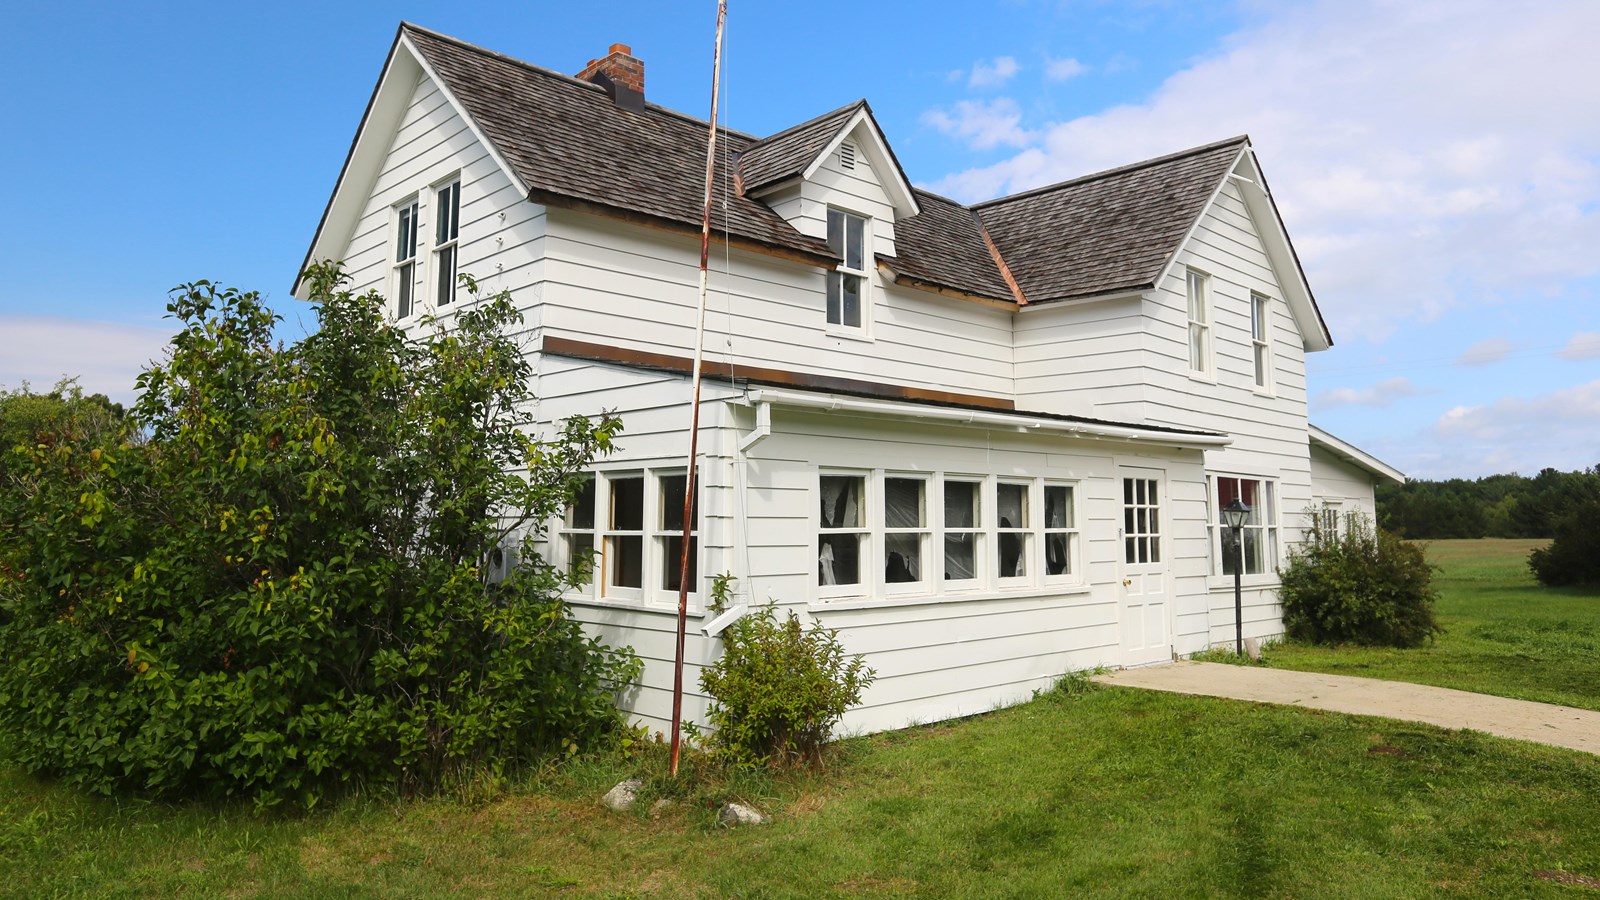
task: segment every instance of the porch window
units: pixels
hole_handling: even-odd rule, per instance
[[[607,476],[610,503],[606,539],[606,561],[605,595],[610,595],[615,588],[639,590],[643,585],[644,515],[644,479],[642,475],[618,476]]]
[[[1046,577],[1070,576],[1074,571],[1074,560],[1077,550],[1077,532],[1073,498],[1074,488],[1070,485],[1046,483],[1044,490],[1045,512],[1044,533],[1045,557],[1044,565]]]
[[[554,561],[575,573],[581,570],[583,561],[598,552],[585,593],[596,591],[604,598],[663,602],[676,599],[680,583],[683,540],[683,499],[687,476],[682,470],[644,470],[596,472],[583,483],[570,502],[557,529],[562,544]],[[690,593],[695,594],[698,583],[698,495],[693,510],[689,549]]]
[[[920,478],[886,477],[884,481],[884,503],[883,558],[885,562],[885,582],[891,586],[924,582],[927,577],[926,561],[930,536],[926,499],[926,481]]]
[[[1006,481],[997,483],[996,513],[998,518],[997,537],[998,577],[1002,580],[1028,577],[1032,544],[1029,484]]]
[[[1214,501],[1211,512],[1212,544],[1219,563],[1212,571],[1231,577],[1238,565],[1239,549],[1233,542],[1232,532],[1220,520],[1220,510],[1237,497],[1250,507],[1250,512],[1240,533],[1243,549],[1244,575],[1266,575],[1276,571],[1278,538],[1278,523],[1275,505],[1275,484],[1269,480],[1221,476],[1215,479]]]
[[[672,593],[680,592],[683,555],[684,502],[687,479],[686,473],[658,475],[659,517],[659,530],[655,539],[659,548],[661,577],[658,582],[663,590]],[[690,539],[688,551],[688,575],[691,593],[698,582],[697,558],[698,550],[698,496],[692,510]]]
[[[983,525],[981,511],[982,481],[951,479],[943,483],[944,534],[943,548],[944,578],[946,582],[967,585],[975,583],[979,576],[979,564],[982,557]]]
[[[868,535],[864,505],[866,478],[860,475],[837,475],[825,474],[820,477],[820,494],[818,556],[818,584],[825,587],[861,584],[864,545]]]
[[[569,573],[576,575],[591,558],[595,547],[595,524],[596,478],[586,478],[566,509],[560,530],[565,550],[563,561]]]

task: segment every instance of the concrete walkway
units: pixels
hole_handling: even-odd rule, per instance
[[[1117,671],[1093,679],[1104,684],[1296,706],[1425,723],[1452,729],[1467,729],[1600,755],[1600,712],[1499,697],[1451,689],[1358,677],[1311,673],[1214,663],[1186,662]]]

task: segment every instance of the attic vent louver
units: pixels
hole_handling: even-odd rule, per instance
[[[841,143],[839,151],[839,163],[842,168],[849,170],[854,170],[856,163],[856,146],[852,143],[847,141]]]

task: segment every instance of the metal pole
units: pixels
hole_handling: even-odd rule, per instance
[[[1236,655],[1240,656],[1244,655],[1242,632],[1242,607],[1241,576],[1244,560],[1240,528],[1233,528],[1233,538],[1236,548],[1236,560],[1234,578],[1234,586],[1236,614]]]
[[[719,0],[716,24],[711,105],[702,224],[696,342],[693,370],[693,392],[689,452],[685,485],[680,564],[670,752],[670,773],[674,778],[678,772],[681,742],[682,703],[690,555],[697,476],[697,447],[705,321],[708,289],[708,267],[717,130],[717,117],[722,42],[727,0]]]

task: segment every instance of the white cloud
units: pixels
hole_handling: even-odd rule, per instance
[[[1318,412],[1347,406],[1387,407],[1396,400],[1424,393],[1404,377],[1396,377],[1375,384],[1363,389],[1343,387],[1321,392],[1314,399],[1312,405]]]
[[[1386,339],[1406,321],[1430,321],[1457,307],[1522,292],[1558,292],[1565,282],[1600,272],[1600,117],[1579,113],[1600,107],[1600,83],[1592,59],[1592,36],[1600,31],[1600,3],[1578,0],[1506,5],[1495,0],[1415,0],[1401,4],[1372,0],[1312,0],[1307,3],[1252,6],[1259,23],[1226,38],[1218,52],[1173,74],[1146,99],[1073,120],[1014,126],[1039,136],[1016,155],[993,165],[955,173],[930,187],[961,200],[985,199],[1241,133],[1251,133],[1285,220],[1336,337]]]
[[[1514,348],[1510,341],[1502,337],[1494,337],[1477,342],[1470,346],[1455,359],[1455,366],[1483,366],[1504,360]]]
[[[135,397],[134,381],[147,363],[161,355],[172,334],[169,330],[110,322],[70,319],[65,317],[14,315],[0,315],[0,385],[16,390],[26,380],[37,390],[48,389],[64,376],[77,376],[79,385],[88,393],[104,393],[117,402],[129,402]]]
[[[991,62],[979,61],[974,63],[967,85],[972,88],[989,88],[1002,86],[1021,70],[1015,58],[1010,56],[999,56]]]
[[[922,114],[921,121],[945,134],[962,139],[975,149],[985,150],[1000,146],[1024,146],[1033,136],[1021,127],[1022,113],[1013,99],[1001,97],[990,101],[960,101],[949,110],[935,109]]]
[[[1088,67],[1076,59],[1071,57],[1059,59],[1048,59],[1045,68],[1047,78],[1052,81],[1065,81],[1080,75],[1088,71]]]
[[[1533,397],[1504,397],[1487,404],[1455,407],[1442,415],[1433,426],[1431,435],[1440,442],[1452,464],[1441,468],[1458,473],[1464,470],[1481,472],[1514,471],[1532,475],[1546,466],[1569,470],[1597,464],[1600,448],[1595,441],[1595,422],[1600,421],[1600,379]],[[1539,435],[1536,441],[1527,440],[1529,433]]]
[[[1577,332],[1572,335],[1566,346],[1557,352],[1558,357],[1576,361],[1594,359],[1600,359],[1600,332]]]

